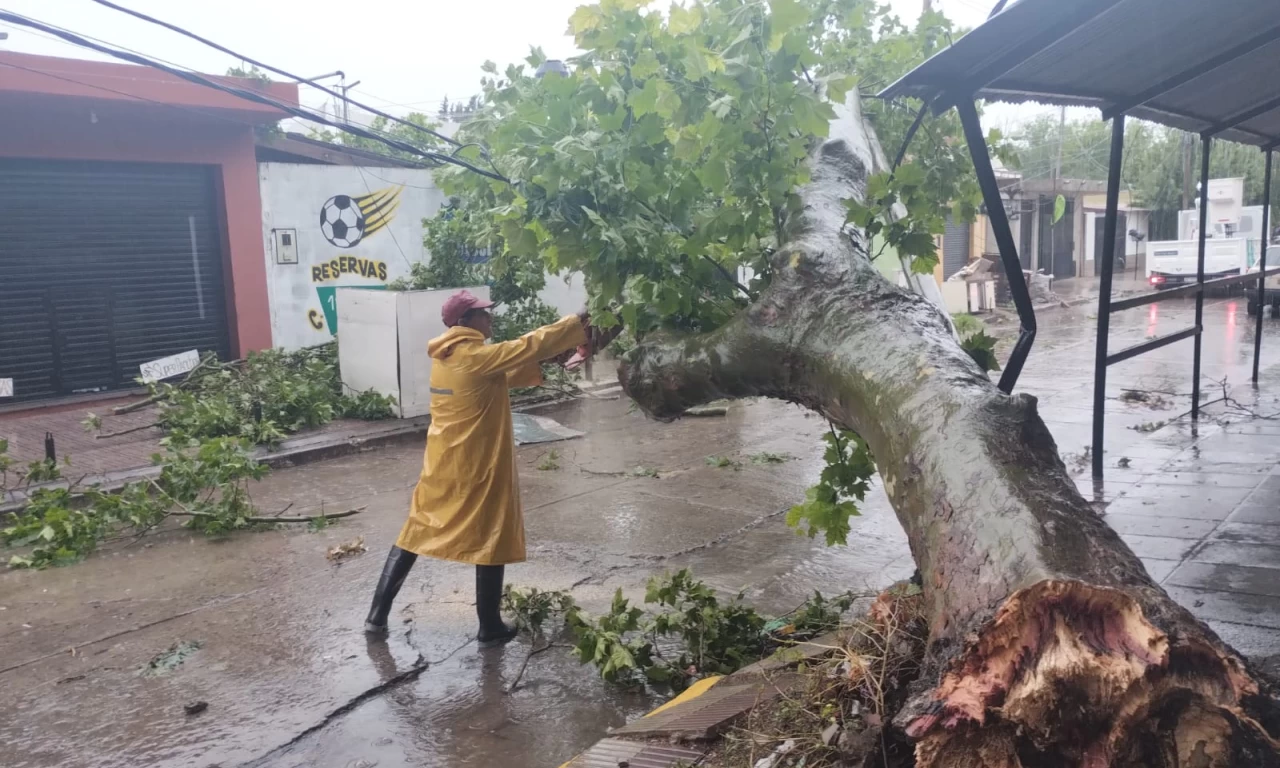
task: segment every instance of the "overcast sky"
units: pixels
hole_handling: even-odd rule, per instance
[[[342,69],[350,82],[361,81],[350,96],[398,115],[415,109],[432,113],[444,97],[463,99],[479,90],[480,66],[487,58],[504,65],[523,59],[530,45],[540,45],[552,59],[574,55],[573,40],[564,34],[569,16],[584,0],[385,0],[375,3],[341,0],[223,0],[217,3],[164,0],[114,0],[123,5],[173,23],[257,59],[307,78]],[[0,8],[177,64],[218,74],[239,62],[199,43],[87,0],[0,0]],[[0,49],[77,58],[102,58],[94,52],[0,21],[0,30],[10,33]],[[935,5],[962,26],[974,26],[984,20],[993,0],[934,0]],[[1043,112],[1046,108],[997,106],[989,110],[987,123],[1004,126]],[[918,16],[923,0],[889,0],[894,9],[905,18]],[[314,106],[325,100],[323,94],[304,88],[303,101]]]

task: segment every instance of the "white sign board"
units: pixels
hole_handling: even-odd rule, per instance
[[[200,363],[200,357],[197,349],[185,352],[148,362],[140,365],[141,378],[144,383],[153,383],[168,378],[190,372]]]
[[[14,380],[11,378],[0,378],[0,397],[14,397]]]

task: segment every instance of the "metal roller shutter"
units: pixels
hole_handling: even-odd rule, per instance
[[[970,223],[956,223],[948,216],[945,227],[943,242],[943,278],[947,279],[966,266],[969,260],[970,242]]]
[[[229,344],[218,218],[211,169],[199,166],[0,159],[0,377],[15,379],[15,401],[132,387],[140,363],[191,349],[228,356]]]

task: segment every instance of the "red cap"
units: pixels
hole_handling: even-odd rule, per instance
[[[494,302],[480,299],[466,290],[460,290],[449,297],[445,302],[442,308],[442,319],[447,328],[457,325],[467,311],[474,309],[486,309],[496,306]]]

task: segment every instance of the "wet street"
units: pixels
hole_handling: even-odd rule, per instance
[[[360,626],[385,553],[402,525],[421,460],[421,444],[408,444],[274,472],[254,493],[261,510],[308,514],[368,505],[363,513],[316,533],[302,528],[237,535],[217,542],[175,530],[129,546],[118,545],[69,568],[0,574],[0,733],[5,766],[238,766],[335,768],[462,765],[553,768],[626,721],[650,710],[660,699],[611,687],[559,648],[533,657],[517,691],[505,692],[530,650],[527,639],[484,653],[474,648],[473,568],[420,558],[396,604],[389,643],[367,642]],[[579,440],[518,449],[530,561],[507,569],[508,583],[569,590],[589,610],[603,608],[618,588],[638,600],[649,575],[686,566],[721,591],[739,592],[767,613],[791,610],[813,591],[874,590],[913,572],[905,538],[878,485],[863,504],[846,547],[830,548],[790,531],[782,518],[821,470],[823,421],[793,406],[764,400],[733,404],[726,417],[685,419],[668,426],[648,421],[623,399],[592,398],[541,412],[587,434]],[[1280,653],[1280,614],[1260,601],[1253,616],[1236,616],[1183,575],[1203,542],[1280,460],[1280,427],[1219,408],[1194,434],[1185,418],[1163,428],[1131,429],[1173,419],[1189,408],[1192,342],[1185,341],[1112,367],[1108,391],[1107,482],[1097,489],[1087,480],[1094,351],[1091,307],[1042,312],[1039,337],[1017,389],[1039,396],[1041,412],[1087,496],[1095,495],[1158,579],[1162,579],[1248,654]],[[1263,386],[1256,396],[1249,385],[1253,321],[1238,298],[1206,302],[1204,372],[1207,399],[1220,398],[1223,379],[1236,400],[1266,414],[1280,411],[1280,321],[1264,320]],[[1173,300],[1114,317],[1112,350],[1188,326],[1193,321],[1192,303]],[[1260,507],[1244,544],[1269,550],[1225,550],[1214,567],[1264,563],[1280,549],[1265,543],[1278,519]],[[167,675],[139,674],[152,658],[181,641],[200,646]],[[1229,465],[1255,467],[1257,476],[1200,458],[1197,439],[1240,453]],[[1150,479],[1169,466],[1181,466],[1185,492],[1158,495]],[[370,551],[335,565],[325,558],[326,549],[362,536]],[[1144,404],[1119,400],[1124,386],[1171,393]],[[751,457],[765,452],[795,457],[783,464],[755,463]],[[710,466],[709,455],[741,461],[741,469]],[[184,705],[207,701],[207,710],[188,717]],[[636,467],[656,470],[657,477],[637,476]]]

